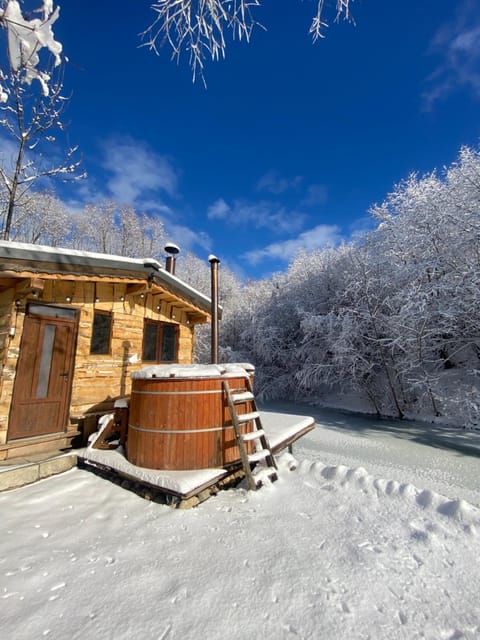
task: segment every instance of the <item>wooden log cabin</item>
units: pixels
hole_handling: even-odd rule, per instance
[[[191,364],[195,325],[210,320],[210,299],[187,285],[155,260],[142,260],[63,249],[0,241],[0,461],[67,447],[75,437],[85,440],[96,428],[99,415],[112,411],[114,400],[130,394],[132,372],[153,363]]]

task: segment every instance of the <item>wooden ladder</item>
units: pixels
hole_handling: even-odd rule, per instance
[[[263,478],[268,477],[272,482],[278,479],[277,465],[271,450],[266,433],[263,428],[257,407],[250,378],[246,378],[247,390],[239,392],[232,392],[226,379],[222,381],[235,433],[236,440],[240,453],[242,465],[249,490],[257,490],[263,483]],[[236,405],[245,403],[250,402],[253,409],[251,413],[237,414]],[[252,465],[258,462],[263,462],[265,468],[255,475],[252,472]],[[241,425],[248,423],[253,422],[253,431],[243,434],[241,432]],[[256,440],[256,451],[248,455],[246,443]]]

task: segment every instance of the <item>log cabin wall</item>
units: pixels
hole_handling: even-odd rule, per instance
[[[25,279],[19,278],[11,283],[4,279],[0,299],[0,362],[2,366],[0,381],[0,447],[8,442],[8,421],[25,316],[28,303],[52,304],[79,310],[77,341],[75,351],[75,361],[70,408],[70,429],[72,433],[86,416],[94,416],[111,407],[115,398],[129,395],[131,387],[130,373],[153,362],[142,362],[143,335],[145,318],[178,326],[177,361],[185,365],[192,362],[195,323],[207,321],[208,315],[171,293],[149,285],[143,280],[115,281],[111,278],[105,281],[43,274],[36,274],[42,283],[43,290],[39,293],[25,287]],[[105,355],[94,355],[90,354],[94,314],[97,310],[112,314],[110,352]],[[0,459],[7,455],[0,450]]]
[[[18,357],[21,331],[23,327],[23,318],[17,318],[14,312],[15,288],[10,288],[0,294],[0,361],[1,365],[0,388],[0,445],[6,444],[9,411],[13,388],[13,383],[15,372],[15,368]],[[20,326],[18,332],[15,325],[17,319]],[[12,329],[16,332],[14,336],[9,335]]]
[[[76,361],[71,407],[73,415],[79,415],[89,410],[91,406],[102,402],[108,397],[113,398],[130,394],[131,385],[130,378],[131,372],[151,363],[142,363],[142,353],[144,320],[149,319],[179,325],[178,348],[178,362],[186,364],[192,362],[193,344],[193,324],[188,324],[187,314],[179,309],[175,315],[172,303],[161,301],[158,296],[148,294],[128,296],[127,291],[128,285],[122,284],[82,283],[75,295],[83,296],[82,302],[78,304],[72,299],[72,303],[80,308],[80,314]],[[112,314],[111,349],[109,355],[91,355],[90,350],[94,315],[94,311],[105,311]]]

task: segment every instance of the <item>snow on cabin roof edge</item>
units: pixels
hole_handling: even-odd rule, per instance
[[[122,256],[40,245],[0,240],[0,259],[8,259],[60,264],[65,267],[99,267],[114,270],[125,270],[136,271],[147,279],[153,273],[154,280],[177,292],[210,314],[211,308],[211,299],[174,275],[170,273],[154,258],[144,258],[138,259]],[[220,313],[223,308],[219,307]]]

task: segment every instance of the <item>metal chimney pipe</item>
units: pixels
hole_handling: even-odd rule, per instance
[[[172,256],[167,256],[166,259],[166,263],[165,265],[166,271],[172,274],[175,274],[175,266],[176,266],[175,262],[176,262],[174,257]]]
[[[180,248],[176,245],[172,243],[167,243],[164,248],[165,251],[168,255],[166,261],[165,267],[166,271],[173,275],[175,274],[176,260],[176,255],[180,252]]]
[[[218,265],[220,261],[216,256],[212,255],[208,257],[211,267],[211,364],[218,364],[219,336],[218,298]]]

